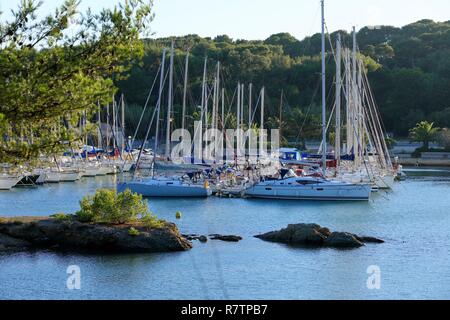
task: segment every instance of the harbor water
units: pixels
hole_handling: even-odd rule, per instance
[[[149,199],[149,208],[161,218],[177,223],[183,233],[207,235],[214,233],[240,235],[245,239],[238,243],[211,241],[205,244],[195,242],[192,250],[188,252],[162,254],[84,255],[48,252],[0,254],[0,299],[450,299],[450,169],[414,169],[407,172],[408,180],[397,183],[393,192],[375,194],[369,203],[336,203],[208,198],[204,199]],[[79,207],[79,200],[85,195],[94,193],[97,188],[109,188],[116,185],[115,177],[84,178],[76,183],[63,183],[28,189],[15,189],[0,193],[0,216],[34,216],[54,214],[59,212],[74,213]],[[262,241],[252,236],[281,228],[293,223],[316,223],[337,231],[345,231],[384,239],[387,243],[367,246],[354,250],[316,249],[298,248]],[[80,266],[81,290],[68,290],[66,283],[68,277],[67,268],[72,265]],[[376,266],[380,272],[380,289],[370,289],[366,283],[371,275],[367,273],[369,266]],[[176,211],[182,212],[182,220],[175,220]]]

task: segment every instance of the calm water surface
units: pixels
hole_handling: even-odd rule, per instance
[[[189,252],[169,254],[107,255],[96,256],[65,254],[47,252],[0,255],[0,299],[450,299],[450,171],[446,169],[410,170],[408,180],[397,184],[393,192],[376,194],[370,203],[321,203],[209,198],[204,200],[150,200],[149,207],[160,217],[177,223],[183,233],[209,234],[214,233],[242,235],[244,240],[236,244],[210,241],[206,244],[194,243],[194,248]],[[0,216],[46,215],[58,212],[75,212],[78,208],[78,202],[83,195],[90,194],[100,187],[111,187],[116,184],[113,177],[84,179],[76,183],[49,185],[33,189],[16,189],[9,192],[0,192]],[[388,241],[381,245],[371,245],[355,250],[305,249],[264,242],[252,237],[257,234],[281,228],[291,223],[312,223],[317,223],[332,229],[379,237]],[[66,270],[69,265],[78,265],[81,269],[81,290],[70,291],[66,287]],[[381,268],[381,290],[367,289],[367,268],[373,264]],[[175,211],[184,213],[181,221],[175,221]]]

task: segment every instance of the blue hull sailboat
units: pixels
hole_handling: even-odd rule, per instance
[[[149,179],[135,180],[118,184],[118,192],[122,192],[128,189],[145,197],[176,197],[180,198],[185,197],[207,197],[211,195],[212,191],[207,183],[203,184],[192,183],[180,179],[148,178]]]

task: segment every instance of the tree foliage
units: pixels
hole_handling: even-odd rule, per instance
[[[432,123],[425,121],[421,121],[423,122],[418,123],[415,127],[410,130],[410,137],[412,141],[421,142],[423,143],[423,149],[425,150],[429,150],[429,143],[435,141],[436,141],[439,132],[439,128],[434,127],[434,123]]]
[[[234,40],[227,36],[220,36],[213,39],[190,35],[173,38],[149,39],[145,40],[145,56],[141,65],[134,65],[129,79],[118,82],[119,88],[126,96],[129,103],[141,107],[147,98],[148,90],[158,69],[162,48],[169,47],[171,39],[175,40],[177,48],[175,58],[177,72],[176,81],[178,85],[175,91],[175,125],[180,127],[181,117],[182,85],[185,51],[190,48],[189,99],[189,117],[197,110],[201,96],[201,84],[204,57],[208,57],[209,76],[212,80],[215,61],[220,60],[223,68],[223,82],[227,87],[227,106],[231,104],[238,81],[247,85],[252,82],[257,89],[265,85],[267,90],[266,105],[267,119],[279,117],[279,97],[283,89],[287,105],[284,109],[283,120],[287,123],[283,131],[284,137],[291,141],[298,142],[299,128],[305,118],[298,117],[300,113],[306,116],[306,125],[311,127],[305,132],[300,133],[301,138],[318,138],[321,130],[311,130],[320,114],[320,96],[317,92],[320,84],[320,33],[299,41],[286,32],[271,36],[263,41]],[[358,42],[380,111],[387,131],[403,137],[407,136],[411,127],[423,120],[433,121],[440,127],[450,127],[450,43],[450,22],[434,22],[430,20],[424,20],[399,28],[387,26],[362,28],[357,35]],[[333,103],[333,84],[335,68],[331,53],[330,44],[327,40],[327,91],[329,111]],[[344,31],[339,31],[346,46],[351,47],[351,35]],[[330,35],[331,43],[335,43],[338,31]],[[155,105],[157,97],[154,93],[151,105]],[[235,113],[235,107],[229,110]],[[131,112],[138,112],[137,107]]]
[[[80,202],[81,209],[75,215],[80,222],[91,223],[123,224],[130,223],[140,223],[149,228],[160,227],[163,223],[153,215],[148,208],[147,202],[143,200],[141,195],[136,194],[128,190],[118,194],[114,190],[104,189],[98,189],[94,196],[88,196],[83,198]]]
[[[82,114],[86,113],[89,119],[100,105],[108,104],[115,89],[113,80],[124,79],[129,69],[145,53],[140,37],[148,31],[148,23],[152,20],[151,5],[142,0],[127,0],[112,9],[104,9],[98,13],[91,12],[81,13],[77,11],[79,0],[65,0],[63,5],[41,20],[36,17],[41,3],[34,0],[22,0],[20,6],[14,13],[11,21],[0,20],[0,134],[4,137],[0,141],[0,158],[2,162],[16,162],[36,158],[41,153],[51,153],[67,148],[67,143],[75,141],[80,138],[80,132],[75,129]]]
[[[450,150],[450,130],[449,128],[445,128],[441,130],[438,135],[437,140],[441,147],[442,147],[447,150]]]

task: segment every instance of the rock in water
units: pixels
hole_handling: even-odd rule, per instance
[[[326,237],[330,236],[331,235],[331,231],[327,228],[323,227],[318,230],[322,235],[324,235]]]
[[[31,247],[31,243],[28,242],[23,240],[13,238],[6,235],[0,233],[0,252],[11,251],[24,251]]]
[[[314,246],[316,247],[321,246],[336,248],[358,248],[364,246],[364,243],[382,243],[385,241],[371,237],[359,237],[356,235],[350,233],[340,232],[332,232],[328,229],[316,224],[290,224],[287,228],[277,231],[269,232],[265,234],[254,236],[257,238],[268,241],[293,245]]]
[[[360,241],[360,242],[367,243],[372,243],[381,244],[386,242],[382,240],[377,238],[372,237],[360,236],[356,236],[356,239]]]
[[[290,224],[287,228],[257,236],[255,237],[267,241],[283,243],[287,244],[310,245],[322,245],[327,236],[319,231],[323,228],[316,224]]]
[[[139,231],[139,235],[133,236],[129,234],[129,225],[114,226],[82,223],[75,221],[59,221],[54,219],[44,218],[34,218],[31,222],[26,219],[15,218],[15,222],[8,221],[0,223],[0,233],[3,237],[0,240],[0,245],[6,246],[6,239],[11,242],[11,238],[17,240],[24,241],[33,247],[46,249],[56,247],[69,250],[78,251],[102,251],[122,253],[143,253],[184,251],[192,248],[192,244],[181,236],[175,224],[167,223],[162,228],[152,229],[131,225]]]
[[[211,238],[211,240],[218,240],[228,242],[238,242],[242,240],[242,237],[233,235],[212,235]]]
[[[338,248],[358,248],[364,246],[364,243],[363,243],[356,239],[356,238],[353,234],[342,232],[334,232],[325,240],[324,245],[329,247]]]

